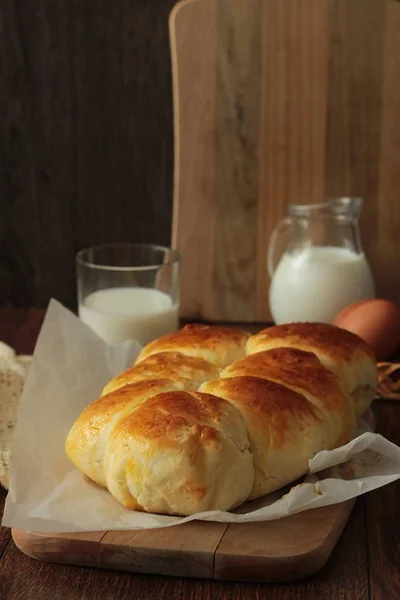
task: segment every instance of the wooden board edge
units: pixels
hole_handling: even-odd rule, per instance
[[[169,38],[171,66],[172,86],[173,120],[173,153],[174,157],[173,194],[172,226],[171,231],[171,247],[176,248],[178,234],[177,229],[179,205],[179,188],[180,156],[181,149],[180,146],[180,119],[179,121],[180,109],[179,80],[178,74],[179,72],[178,63],[177,40],[176,30],[177,24],[181,11],[186,9],[187,6],[196,4],[202,0],[181,0],[173,6],[170,12],[168,20]]]
[[[339,516],[333,521],[321,552],[321,546],[316,546],[306,554],[272,558],[259,556],[256,557],[241,553],[227,557],[219,551],[222,541],[230,528],[234,528],[236,524],[227,524],[211,557],[211,569],[205,562],[202,568],[196,567],[196,559],[189,566],[183,554],[176,550],[166,557],[166,552],[159,548],[156,557],[152,556],[151,561],[161,560],[164,566],[149,569],[145,567],[145,563],[149,564],[149,558],[144,550],[143,558],[135,548],[136,560],[134,569],[132,560],[128,560],[125,566],[119,562],[107,559],[101,544],[107,532],[95,532],[67,534],[63,533],[39,533],[12,529],[12,537],[15,544],[22,553],[33,559],[51,563],[66,564],[109,569],[138,573],[232,581],[246,581],[268,583],[285,583],[308,578],[316,573],[326,564],[342,533],[354,506],[356,498],[337,505]],[[256,524],[262,527],[268,527],[268,522]],[[124,553],[123,547],[120,551]]]
[[[215,151],[214,114],[216,107],[214,87],[216,50],[216,40],[215,23],[209,12],[216,9],[216,0],[187,0],[176,5],[169,18],[170,49],[172,68],[174,154],[173,209],[171,235],[171,245],[181,253],[181,286],[179,315],[192,320],[205,320],[212,315],[211,271],[209,267],[212,263],[214,218],[213,202],[214,164],[212,157]],[[207,35],[207,52],[198,53],[199,42]],[[192,241],[198,231],[201,239],[200,248],[192,248]],[[189,70],[187,60],[195,52],[196,65],[190,64]],[[192,157],[194,147],[202,150]],[[193,68],[198,72],[194,81],[192,76]],[[196,24],[192,32],[191,24],[194,17]],[[189,205],[184,199],[192,198],[193,202]],[[193,198],[193,190],[198,190],[198,195]],[[201,294],[197,288],[201,281]],[[187,258],[192,255],[193,260]]]
[[[106,531],[96,532],[62,533],[41,533],[28,531],[12,528],[11,533],[13,541],[18,550],[30,558],[41,561],[53,563],[77,565],[91,567],[99,567],[99,554],[101,539],[105,536]]]
[[[114,532],[108,532],[101,541],[99,551],[99,563],[102,568],[127,571],[135,573],[208,579],[213,579],[215,552],[221,541],[229,524],[209,521],[192,521],[184,524],[158,529],[130,532],[126,531],[120,543]],[[194,546],[190,543],[195,535],[196,540]],[[206,538],[206,543],[199,545],[199,541]],[[128,542],[132,535],[132,543]],[[174,535],[173,529],[177,530]]]
[[[337,517],[333,522],[323,545],[316,545],[306,553],[298,555],[270,558],[272,557],[252,556],[247,553],[225,555],[220,549],[221,543],[217,549],[214,564],[214,580],[241,581],[265,583],[287,583],[306,579],[314,575],[324,567],[329,559],[347,523],[356,502],[356,498],[337,504]],[[268,522],[258,524],[262,527],[268,527]],[[304,515],[309,511],[305,511],[296,515]],[[235,526],[230,523],[229,527]],[[224,536],[227,536],[228,529]]]

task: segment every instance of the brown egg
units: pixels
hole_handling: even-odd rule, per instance
[[[338,326],[354,333],[366,341],[374,351],[378,362],[387,359],[390,355],[400,344],[400,307],[384,299],[376,299],[357,302],[343,309],[335,318],[333,323]]]
[[[365,299],[351,304],[343,308],[336,316],[333,322],[336,326],[337,325],[354,309],[368,302],[371,302],[371,299]]]

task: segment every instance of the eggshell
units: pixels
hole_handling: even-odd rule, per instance
[[[343,308],[336,316],[333,322],[333,324],[337,325],[354,309],[368,302],[375,301],[370,299],[369,299],[365,299],[351,304]]]
[[[396,349],[400,343],[400,307],[384,299],[378,299],[374,300],[361,301],[342,310],[335,318],[333,323],[341,328],[345,329],[354,333],[366,341],[374,351],[378,362],[387,359]]]

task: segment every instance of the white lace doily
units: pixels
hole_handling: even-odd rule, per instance
[[[11,451],[13,434],[17,418],[18,405],[31,359],[28,355],[17,356],[12,348],[0,340],[0,483],[4,488],[8,489],[9,476],[11,457]]]

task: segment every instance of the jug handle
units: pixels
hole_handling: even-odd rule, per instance
[[[267,252],[267,264],[268,272],[271,279],[275,270],[274,263],[274,258],[276,242],[278,237],[283,231],[285,229],[291,226],[292,222],[291,217],[286,217],[280,222],[272,232]]]

